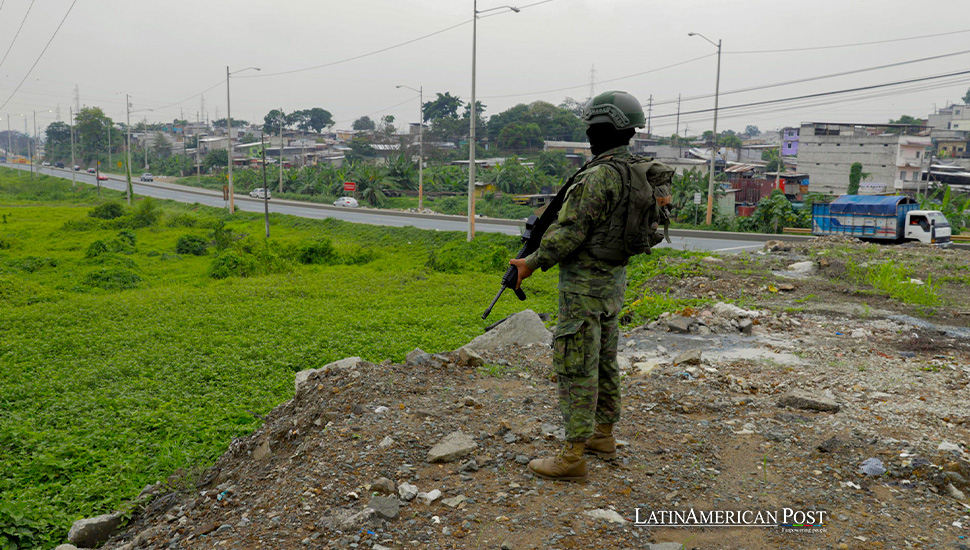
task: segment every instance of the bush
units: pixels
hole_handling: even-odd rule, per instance
[[[334,265],[340,263],[339,255],[329,239],[320,239],[312,241],[304,242],[299,246],[296,257],[299,262],[303,264],[330,265]]]
[[[342,255],[342,263],[348,265],[364,265],[378,258],[378,253],[371,249],[367,248],[355,248],[355,249]]]
[[[45,547],[53,543],[51,534],[55,529],[53,519],[46,514],[39,514],[35,511],[20,505],[16,502],[7,502],[0,500],[0,548],[14,550]]]
[[[227,250],[239,237],[235,236],[232,229],[225,227],[225,221],[220,220],[214,228],[210,236],[216,249],[219,250]]]
[[[13,238],[8,236],[0,236],[0,250],[4,250],[12,248],[15,242]]]
[[[472,271],[503,273],[508,266],[508,261],[514,256],[515,252],[510,245],[514,246],[514,242],[507,237],[499,235],[483,235],[470,242],[459,240],[449,242],[437,249],[430,249],[427,266],[436,271],[455,274]]]
[[[115,219],[124,215],[124,207],[122,204],[115,201],[109,201],[97,206],[88,213],[90,217],[102,219]]]
[[[199,256],[205,255],[208,243],[204,238],[196,235],[183,235],[178,238],[175,249],[176,253],[181,254],[187,254]]]
[[[92,272],[87,275],[84,283],[90,286],[107,290],[120,290],[136,288],[141,283],[141,277],[137,274],[133,272],[122,268],[114,267],[100,269]]]
[[[105,241],[101,240],[97,240],[93,242],[89,246],[85,254],[85,258],[93,258],[109,252],[110,252],[109,246]]]
[[[131,215],[128,227],[134,228],[141,228],[153,226],[158,222],[162,215],[162,211],[154,201],[150,198],[146,198],[138,204]]]
[[[10,267],[16,269],[29,273],[33,273],[41,269],[50,267],[51,268],[57,267],[58,261],[52,258],[42,258],[30,256],[27,256],[17,260],[10,260],[7,262]]]
[[[166,225],[170,227],[195,227],[200,225],[198,216],[194,214],[182,212],[178,212],[171,217],[167,221]]]
[[[119,232],[116,239],[125,243],[130,247],[134,247],[136,243],[136,235],[131,231],[126,229]]]
[[[250,256],[237,254],[236,252],[230,251],[226,251],[221,253],[213,259],[209,269],[209,276],[216,279],[222,279],[234,276],[239,277],[245,277],[250,276],[256,273],[256,261]]]

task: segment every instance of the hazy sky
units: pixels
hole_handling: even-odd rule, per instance
[[[65,120],[77,85],[82,105],[102,107],[114,120],[124,121],[124,93],[131,93],[133,109],[156,108],[133,114],[131,118],[168,121],[181,116],[193,120],[200,114],[202,90],[209,119],[226,116],[225,70],[258,66],[262,72],[248,71],[232,77],[232,117],[260,121],[270,108],[297,109],[321,106],[333,113],[339,127],[347,128],[359,116],[395,115],[399,124],[418,120],[417,94],[394,85],[423,86],[426,100],[445,90],[468,100],[471,86],[472,0],[297,0],[266,2],[217,0],[152,2],[136,0],[77,0],[72,12],[23,86],[0,111],[0,118],[10,113],[13,127],[23,130],[22,113],[37,109],[39,129],[54,120],[57,106]],[[970,27],[970,3],[965,0],[803,0],[787,2],[755,0],[523,0],[520,14],[497,9],[478,21],[477,95],[490,116],[519,103],[543,100],[558,104],[567,96],[582,100],[589,97],[591,70],[595,65],[595,90],[624,89],[645,103],[654,95],[654,134],[673,134],[678,97],[711,96],[715,85],[716,49],[690,30],[723,42],[720,107],[852,88],[970,69],[970,53],[840,77],[771,88],[767,85],[970,50]],[[805,121],[885,122],[902,114],[925,116],[935,107],[959,100],[970,86],[970,75],[869,92],[878,97],[836,96],[815,100],[826,105],[806,105],[807,101],[721,112],[718,128],[742,130],[747,123],[771,130]],[[29,70],[74,0],[33,0],[33,8],[0,70],[0,106]],[[0,57],[6,52],[32,0],[0,0]],[[697,134],[711,127],[711,114],[683,115],[680,133]],[[770,53],[739,53],[756,50],[799,49],[926,36],[933,37],[853,47]],[[337,62],[404,43],[452,27],[436,35],[345,63],[278,76],[271,74]],[[682,102],[683,112],[713,107],[713,97]],[[501,6],[503,1],[480,0],[479,11]],[[660,71],[630,76],[702,57],[708,57]]]

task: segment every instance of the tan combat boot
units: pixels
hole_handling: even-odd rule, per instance
[[[587,464],[583,456],[584,448],[584,442],[567,442],[564,448],[555,456],[542,459],[535,459],[529,462],[528,466],[531,471],[539,476],[547,479],[567,481],[585,481],[588,475]]]
[[[612,433],[613,424],[597,424],[591,438],[586,443],[584,452],[593,454],[604,460],[611,460],[617,457],[616,448],[616,441]]]

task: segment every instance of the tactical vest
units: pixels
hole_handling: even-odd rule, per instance
[[[615,206],[606,222],[594,228],[588,238],[586,248],[594,258],[611,263],[626,263],[630,257],[643,253],[650,253],[650,249],[665,239],[669,242],[669,209],[658,205],[656,198],[671,196],[671,181],[675,170],[649,157],[636,156],[628,161],[607,157],[590,165],[608,164],[621,175],[622,189]],[[658,230],[663,224],[663,231]]]

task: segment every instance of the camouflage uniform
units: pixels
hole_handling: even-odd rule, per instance
[[[617,363],[618,315],[624,299],[626,280],[626,264],[612,264],[593,258],[585,247],[585,243],[592,230],[609,220],[621,195],[623,183],[620,174],[609,165],[598,164],[582,172],[568,191],[557,220],[544,235],[538,250],[526,258],[526,265],[532,269],[547,269],[558,263],[560,267],[558,326],[555,333],[554,366],[558,381],[560,407],[563,414],[567,442],[587,441],[593,433],[594,424],[614,424],[619,420],[621,408],[620,374]],[[611,157],[621,161],[633,159],[627,145],[603,152],[595,158]]]

